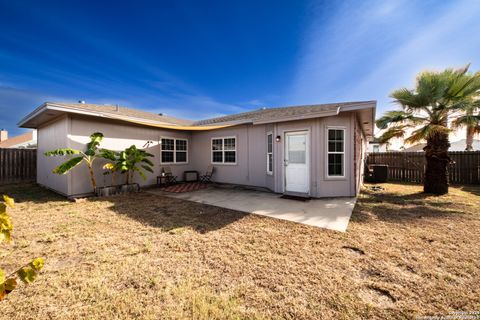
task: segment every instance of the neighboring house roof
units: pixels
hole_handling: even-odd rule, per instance
[[[6,148],[25,147],[35,147],[36,145],[36,138],[33,131],[31,131],[21,135],[10,138],[0,143],[0,148]]]
[[[449,147],[449,151],[465,151],[466,145],[466,139],[462,139],[454,142],[450,142],[451,146]],[[408,152],[423,151],[423,149],[426,145],[426,143],[421,143],[402,150]],[[480,150],[480,140],[473,140],[473,144],[472,145],[474,150],[476,151]]]
[[[360,101],[358,102],[351,102],[324,104],[272,108],[263,108],[259,110],[196,121],[186,120],[118,106],[78,103],[64,103],[48,102],[42,105],[19,122],[20,127],[36,128],[42,124],[55,118],[64,113],[74,113],[120,120],[145,125],[170,129],[189,130],[209,130],[223,127],[249,123],[254,124],[269,123],[338,115],[341,112],[361,110],[360,122],[367,136],[371,137],[373,133],[373,125],[376,105],[376,101]]]

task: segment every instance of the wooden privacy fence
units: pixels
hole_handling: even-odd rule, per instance
[[[388,179],[394,181],[411,182],[422,183],[424,177],[425,157],[424,152],[383,152],[381,153],[370,153],[367,158],[367,164],[385,164],[389,166]],[[449,167],[449,173],[450,183],[457,184],[480,184],[480,151],[457,151],[448,153],[453,162]]]
[[[0,149],[0,184],[4,184],[20,182],[28,182],[36,180],[36,149]]]

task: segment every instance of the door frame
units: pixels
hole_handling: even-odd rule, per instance
[[[310,152],[311,148],[311,137],[309,128],[302,129],[297,129],[287,130],[283,131],[283,141],[284,139],[283,148],[282,170],[283,178],[283,183],[282,185],[284,194],[290,194],[294,195],[296,194],[300,195],[311,194],[311,176],[310,178],[311,170]],[[308,191],[305,193],[300,193],[291,191],[287,191],[287,179],[286,170],[287,166],[285,164],[288,148],[287,146],[288,140],[287,138],[288,134],[294,134],[297,133],[305,133],[306,137],[306,171]]]

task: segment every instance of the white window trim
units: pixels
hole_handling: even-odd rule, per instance
[[[325,140],[326,142],[325,146],[326,150],[325,155],[326,153],[325,166],[325,174],[327,179],[335,180],[336,179],[345,179],[346,177],[346,165],[345,167],[346,161],[346,127],[327,126],[329,127],[326,127],[326,138]],[[344,139],[343,142],[343,152],[330,152],[328,149],[329,137],[328,132],[329,134],[329,130],[342,130]],[[342,175],[329,175],[328,169],[329,165],[328,158],[329,154],[343,154],[342,169]]]
[[[176,164],[180,165],[184,165],[189,163],[189,145],[190,147],[189,140],[186,138],[178,138],[163,136],[161,137],[160,138],[160,144],[159,142],[160,150],[160,163],[163,164],[167,164],[176,165]],[[186,161],[184,162],[177,162],[176,159],[176,151],[177,153],[176,146],[176,141],[179,140],[186,141],[187,145],[186,151],[182,150],[179,150],[179,152],[186,152]],[[162,150],[162,139],[167,139],[174,140],[174,149],[172,150]],[[162,152],[165,152],[163,151],[172,152],[173,152],[173,162],[163,162],[162,159]]]
[[[268,131],[266,135],[266,171],[267,175],[273,175],[274,165],[274,158],[273,154],[274,144],[273,133],[272,131]],[[268,136],[271,135],[272,137],[272,148],[271,152],[268,152]],[[270,171],[269,169],[269,157],[270,153],[272,156],[272,167]]]
[[[237,165],[238,155],[237,149],[238,141],[237,136],[224,136],[220,137],[212,137],[211,140],[210,146],[211,160],[211,164],[216,165]],[[214,151],[212,147],[213,145],[213,140],[218,140],[216,139],[221,139],[222,141],[222,162],[214,162],[213,159],[213,153]],[[227,139],[233,139],[231,138],[235,139],[235,149],[233,150],[225,150],[224,147],[224,140]],[[225,151],[235,151],[235,162],[225,162]],[[220,151],[216,151],[214,152],[218,152]]]

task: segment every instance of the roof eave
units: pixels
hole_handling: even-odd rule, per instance
[[[38,125],[34,126],[30,126],[26,125],[29,121],[38,116],[42,113],[48,110],[60,111],[61,112],[77,114],[117,120],[131,121],[140,121],[144,123],[155,125],[160,125],[162,124],[170,126],[178,126],[175,124],[158,121],[152,121],[147,119],[143,119],[132,117],[110,114],[112,113],[104,114],[99,112],[82,110],[81,109],[62,106],[57,104],[47,102],[43,104],[25,117],[16,124],[20,127],[37,129]]]
[[[294,121],[316,118],[332,116],[338,115],[340,107],[338,107],[334,110],[331,110],[319,112],[311,113],[303,115],[298,116],[300,115],[286,117],[282,117],[273,119],[261,120],[253,120],[253,125],[265,124],[281,122]]]
[[[35,110],[28,114],[17,123],[17,126],[24,128],[32,128],[34,127],[25,126],[25,122],[26,123],[33,118],[38,115],[46,109],[47,103],[43,103],[43,104],[36,108]]]

